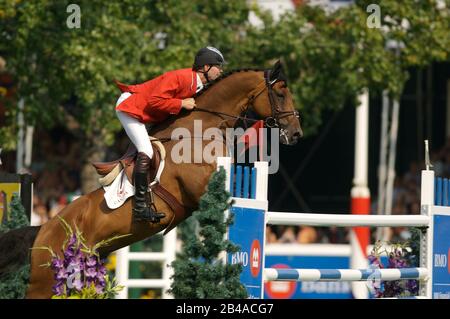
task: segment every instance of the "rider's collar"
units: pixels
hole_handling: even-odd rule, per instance
[[[197,80],[197,84],[196,93],[197,93],[202,90],[204,86],[198,73],[199,72],[196,72]]]

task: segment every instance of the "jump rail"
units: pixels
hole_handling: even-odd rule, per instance
[[[366,269],[362,270],[348,269],[287,269],[265,268],[264,271],[264,281],[271,281],[334,281],[338,280],[343,281],[356,281],[377,280],[390,281],[404,279],[428,279],[428,270],[425,268],[414,268],[392,269]]]
[[[350,215],[328,214],[304,213],[274,212],[267,212],[267,224],[274,225],[299,225],[322,226],[353,227],[363,226],[380,227],[402,227],[428,227],[430,223],[430,219],[428,216],[416,215]]]
[[[360,281],[376,279],[385,280],[416,279],[420,281],[419,298],[450,298],[450,267],[448,263],[450,252],[450,208],[442,205],[450,205],[450,183],[448,179],[435,178],[433,170],[422,170],[421,191],[421,215],[361,215],[339,214],[311,214],[287,212],[268,212],[267,190],[268,186],[268,164],[264,162],[256,162],[253,169],[233,167],[229,158],[218,158],[218,167],[223,166],[227,172],[227,189],[233,194],[235,203],[231,210],[235,216],[235,224],[229,228],[228,238],[241,246],[241,252],[227,255],[227,263],[242,263],[244,267],[241,278],[251,298],[263,298],[264,281]],[[366,226],[373,227],[417,227],[421,229],[420,250],[420,266],[416,268],[390,269],[286,269],[270,268],[264,269],[265,252],[265,226],[269,225],[300,225],[350,227]]]

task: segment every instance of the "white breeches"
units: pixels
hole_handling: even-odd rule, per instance
[[[115,110],[118,118],[125,130],[128,136],[139,152],[143,152],[151,158],[153,157],[153,149],[149,139],[147,131],[145,125],[135,118],[121,111]],[[128,92],[124,92],[119,98],[116,104],[116,106],[132,95]]]

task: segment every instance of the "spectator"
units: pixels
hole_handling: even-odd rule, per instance
[[[280,243],[293,243],[297,242],[297,227],[293,226],[286,226],[283,233],[279,240]]]
[[[267,225],[266,226],[266,243],[276,243],[277,241],[277,237],[274,231],[273,231],[271,226]]]
[[[301,226],[297,234],[297,242],[301,244],[316,243],[318,238],[318,235],[316,231],[313,227],[309,226]]]
[[[37,195],[38,194],[34,194],[33,197],[33,206],[31,220],[31,226],[39,226],[45,223],[49,220],[49,217],[47,208],[42,201]]]
[[[58,201],[56,201],[51,205],[49,214],[50,218],[52,218],[59,214],[62,210],[67,204],[67,197],[64,195],[63,195],[59,197]]]

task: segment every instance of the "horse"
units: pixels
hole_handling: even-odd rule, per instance
[[[201,120],[203,132],[209,128],[231,129],[238,120],[242,120],[248,111],[253,111],[259,118],[264,119],[267,127],[280,127],[280,143],[288,145],[296,144],[303,134],[298,113],[295,109],[293,99],[282,73],[281,65],[277,62],[272,68],[264,70],[256,69],[240,69],[224,73],[195,96],[196,109],[189,111],[184,110],[177,115],[151,129],[151,135],[162,140],[167,139],[176,128],[184,128],[194,133],[194,120]],[[88,245],[92,246],[103,240],[126,234],[99,251],[100,255],[104,257],[116,250],[149,237],[164,230],[169,231],[193,213],[198,207],[199,201],[205,190],[211,174],[217,169],[216,164],[203,161],[199,163],[175,163],[171,156],[165,158],[165,167],[159,183],[180,202],[187,214],[176,220],[173,208],[159,197],[155,196],[154,202],[158,210],[163,212],[167,215],[157,223],[135,221],[132,217],[132,201],[130,197],[120,208],[109,209],[105,202],[103,187],[79,197],[64,208],[59,214],[69,225],[77,227],[82,233]],[[42,266],[50,261],[51,256],[48,251],[30,248],[37,247],[49,247],[55,252],[61,254],[63,244],[66,239],[66,233],[59,219],[55,217],[41,226],[23,228],[0,235],[0,251],[5,251],[14,241],[21,242],[20,251],[8,253],[6,257],[0,257],[0,276],[14,263],[18,265],[30,261],[30,278],[25,298],[45,299],[52,297],[52,287],[55,283],[53,270]],[[179,140],[169,139],[164,144],[168,155]],[[216,147],[227,148],[223,141],[200,140],[202,147],[207,143],[216,143]]]

